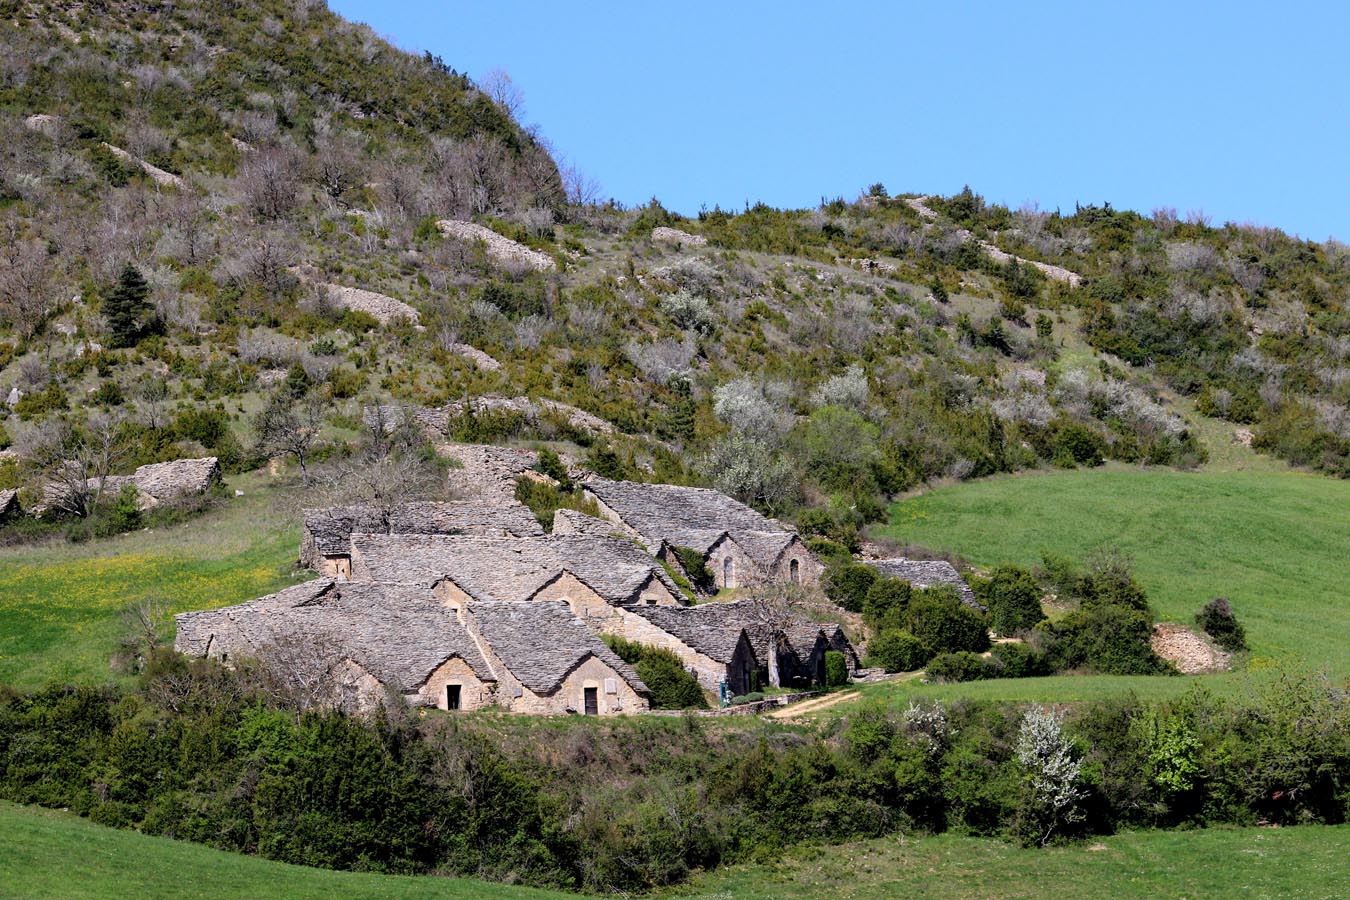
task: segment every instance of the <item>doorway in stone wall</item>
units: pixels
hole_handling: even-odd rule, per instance
[[[457,710],[461,709],[461,685],[455,684],[450,684],[446,686],[446,710]]]
[[[592,716],[598,715],[598,689],[595,687],[586,687],[584,690],[584,709],[585,715]]]

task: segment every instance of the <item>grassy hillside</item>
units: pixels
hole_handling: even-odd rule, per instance
[[[914,839],[887,839],[799,851],[774,864],[735,867],[703,876],[671,897],[832,898],[855,900],[904,896],[941,898],[1132,897],[1317,898],[1343,896],[1350,875],[1344,856],[1350,847],[1350,828],[1343,826],[1132,833],[1114,836],[1097,843],[1046,850],[1022,850],[998,841],[948,836]],[[311,869],[230,854],[191,844],[101,827],[69,815],[0,802],[0,896],[34,898],[177,897],[332,898],[336,897],[543,900],[577,895],[453,879],[368,875]]]
[[[807,848],[774,865],[733,868],[701,878],[682,896],[708,899],[726,897],[768,900],[785,896],[842,900],[889,900],[896,897],[998,900],[1056,898],[1307,898],[1341,898],[1350,887],[1350,865],[1345,861],[1350,845],[1350,826],[1278,829],[1214,829],[1184,832],[1145,832],[1118,834],[1093,843],[1043,850],[1020,849],[998,841],[954,836],[884,839],[829,848]]]
[[[6,837],[0,844],[0,897],[47,898],[110,898],[114,897],[163,898],[274,898],[326,900],[337,897],[386,898],[442,898],[450,900],[554,900],[575,895],[473,881],[427,877],[402,877],[339,872],[290,865],[214,850],[203,846],[101,827],[67,814],[0,802],[0,829]]]
[[[900,540],[960,554],[975,564],[1036,563],[1044,550],[1079,558],[1098,547],[1112,545],[1133,556],[1136,573],[1162,618],[1188,623],[1202,604],[1215,596],[1227,596],[1247,630],[1254,655],[1324,667],[1341,676],[1350,673],[1350,651],[1342,637],[1350,626],[1350,607],[1341,573],[1350,549],[1350,483],[1290,472],[1180,472],[1121,469],[1102,471],[1073,471],[989,479],[941,489],[893,505],[885,534]]]
[[[292,582],[299,536],[294,517],[270,514],[274,495],[253,479],[235,479],[231,485],[241,485],[246,496],[230,498],[198,520],[165,529],[136,532],[113,539],[73,545],[57,541],[34,547],[0,549],[0,682],[31,689],[51,680],[101,681],[113,677],[108,662],[120,639],[130,631],[125,611],[147,600],[162,614],[161,627],[171,629],[170,614],[248,600]],[[171,641],[172,630],[162,635]]]

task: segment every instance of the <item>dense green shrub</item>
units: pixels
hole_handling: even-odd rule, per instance
[[[1043,623],[1037,628],[1053,638],[1047,652],[1055,670],[1088,669],[1105,674],[1128,675],[1154,674],[1166,670],[1151,648],[1152,619],[1148,614],[1122,605],[1108,604],[1082,607],[1051,623]]]
[[[827,569],[823,581],[823,587],[828,596],[841,607],[852,612],[861,612],[868,592],[881,577],[875,568],[861,563],[854,562],[850,559],[839,563]]]
[[[114,289],[102,300],[102,313],[107,324],[112,347],[126,347],[134,345],[147,331],[150,306],[148,299],[150,290],[139,270],[128,261],[122,270]]]
[[[1239,652],[1247,648],[1244,628],[1237,620],[1227,600],[1223,598],[1215,598],[1207,603],[1196,616],[1196,624],[1221,647],[1231,652]]]
[[[954,590],[945,585],[914,593],[906,616],[909,631],[935,653],[966,651],[982,653],[990,647],[986,617],[962,602]]]
[[[928,662],[925,671],[929,679],[941,683],[950,683],[972,681],[993,677],[994,671],[979,654],[966,651],[941,653]]]
[[[707,706],[703,691],[694,675],[687,671],[680,660],[673,652],[660,648],[644,647],[641,656],[635,666],[638,675],[649,688],[651,707],[658,709],[701,709]]]
[[[864,663],[867,667],[881,667],[887,672],[913,671],[920,668],[932,658],[933,652],[920,640],[908,631],[891,629],[876,634],[868,643]]]
[[[895,628],[903,628],[907,619],[908,609],[913,590],[909,582],[889,577],[880,577],[868,589],[863,599],[862,610],[864,621],[874,632]]]
[[[1040,601],[1042,590],[1031,572],[1016,566],[1002,565],[995,568],[987,579],[973,579],[972,587],[988,610],[992,629],[1000,635],[1012,635],[1032,628],[1045,618]]]
[[[991,647],[991,677],[1016,678],[1041,676],[1052,674],[1050,662],[1045,653],[1025,643],[1000,642]]]

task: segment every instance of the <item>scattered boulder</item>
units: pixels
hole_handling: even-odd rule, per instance
[[[437,227],[443,235],[465,242],[481,242],[485,244],[488,256],[499,263],[522,266],[538,271],[556,269],[556,263],[550,256],[529,248],[486,227],[470,222],[446,219],[437,222]]]
[[[28,130],[40,133],[54,138],[61,123],[60,117],[48,114],[35,114],[24,118],[24,125]]]
[[[1171,663],[1183,674],[1199,674],[1224,671],[1231,667],[1231,655],[1215,646],[1208,638],[1197,633],[1186,626],[1176,623],[1159,623],[1154,626],[1151,642],[1154,653],[1159,657]]]
[[[651,238],[652,242],[671,244],[678,246],[697,247],[706,246],[708,242],[705,237],[691,234],[677,229],[663,226],[658,226],[651,231]]]
[[[17,387],[12,387],[6,398],[6,405],[11,409],[15,408],[24,395],[23,391]]]

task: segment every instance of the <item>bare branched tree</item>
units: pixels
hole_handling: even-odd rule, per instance
[[[518,121],[524,110],[524,93],[514,82],[505,70],[498,68],[490,71],[483,78],[481,88],[490,99]]]
[[[122,438],[121,415],[98,414],[82,427],[63,419],[46,423],[25,436],[23,456],[29,466],[46,484],[46,502],[57,511],[85,518],[101,500],[107,478],[130,448]]]
[[[0,242],[0,322],[15,329],[25,341],[33,337],[52,307],[51,286],[53,270],[52,258],[43,242],[36,240],[17,240],[12,233],[6,240]]]
[[[311,453],[318,440],[327,411],[327,400],[315,391],[301,398],[297,399],[283,393],[273,397],[255,419],[253,424],[258,452],[268,455],[290,455],[296,458],[306,484],[311,480],[308,464]]]

